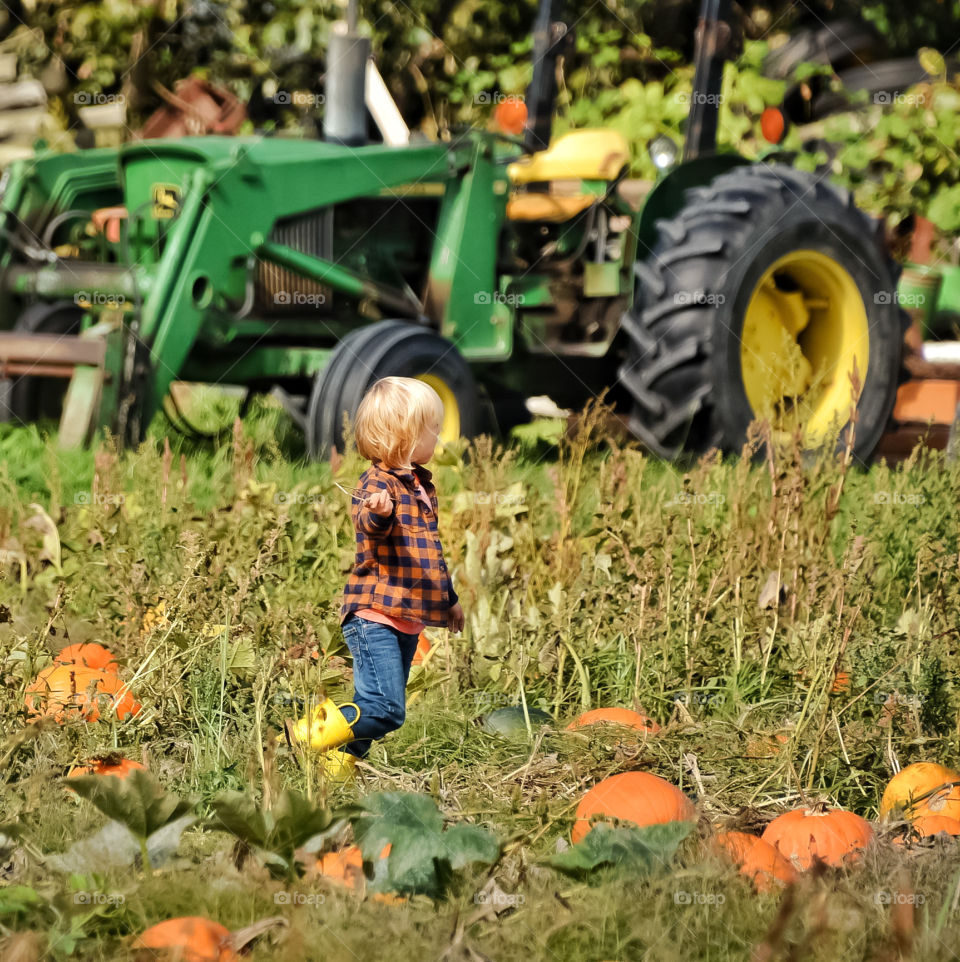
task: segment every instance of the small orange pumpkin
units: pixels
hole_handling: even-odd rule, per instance
[[[941,833],[945,833],[951,836],[960,836],[960,821],[946,816],[936,815],[922,815],[913,820],[909,827],[909,834],[905,837],[894,837],[893,844],[901,846],[906,845],[908,840],[914,837],[926,838],[935,836]]]
[[[809,869],[817,857],[830,866],[838,867],[858,859],[862,850],[874,839],[874,831],[867,821],[854,813],[839,809],[830,809],[821,802],[809,808],[801,808],[782,814],[769,823],[761,837],[775,848],[799,870]]]
[[[147,929],[134,943],[135,948],[155,950],[164,953],[166,958],[180,962],[239,962],[239,957],[232,947],[231,932],[225,926],[202,917],[179,917],[162,922]]]
[[[625,772],[607,778],[595,785],[583,796],[576,810],[576,819],[571,835],[574,844],[586,836],[591,828],[590,818],[596,815],[631,822],[642,827],[674,821],[696,821],[695,807],[682,792],[664,779],[647,772]]]
[[[740,832],[730,831],[715,836],[712,845],[715,851],[727,857],[738,866],[741,874],[748,878],[759,892],[765,892],[775,888],[780,884],[789,884],[796,880],[797,874],[792,865],[768,842],[759,837]]]
[[[134,770],[146,770],[144,765],[132,760],[113,755],[90,760],[86,766],[74,766],[68,773],[67,778],[87,775],[110,775],[125,778]]]
[[[831,694],[841,694],[849,692],[851,683],[849,672],[839,670],[835,673],[831,689]]]
[[[886,787],[880,802],[880,817],[885,818],[892,813],[901,813],[910,819],[925,815],[939,815],[960,820],[960,773],[935,763],[920,762],[908,765],[892,778]]]
[[[45,716],[51,717],[58,723],[79,719],[90,722],[99,720],[102,705],[114,711],[120,720],[139,713],[142,707],[135,701],[128,688],[117,675],[75,665],[55,664],[42,670],[28,687],[25,701],[29,720],[36,721]]]
[[[518,135],[523,132],[527,116],[527,108],[525,102],[518,96],[508,96],[497,104],[494,113],[494,121],[502,131],[509,134]]]
[[[614,724],[644,731],[650,734],[655,734],[660,731],[660,727],[656,722],[639,712],[624,708],[598,708],[586,712],[582,714],[567,726],[567,730],[574,730],[595,724]]]
[[[111,673],[117,673],[119,669],[112,653],[105,647],[97,643],[79,643],[66,646],[56,655],[54,662],[61,664],[72,664]]]
[[[418,665],[422,663],[431,649],[431,643],[427,637],[425,632],[421,632],[418,638],[418,643],[417,648],[412,660],[412,665]]]
[[[362,855],[359,846],[351,845],[342,849],[326,853],[317,859],[316,868],[317,872],[327,880],[332,882],[359,890],[363,889],[365,882],[362,866]],[[389,855],[392,847],[391,843],[387,843],[381,851],[379,856],[381,860]]]

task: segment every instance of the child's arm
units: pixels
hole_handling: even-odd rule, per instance
[[[384,540],[389,535],[394,523],[394,502],[385,488],[381,488],[367,494],[357,510],[357,525],[366,535],[375,540]]]

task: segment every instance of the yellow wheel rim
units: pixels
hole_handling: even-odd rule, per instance
[[[446,381],[434,374],[422,374],[415,376],[417,380],[423,381],[436,391],[443,404],[444,412],[443,420],[438,441],[438,450],[448,443],[457,441],[461,435],[461,425],[459,408],[455,394]]]
[[[849,419],[854,402],[850,377],[856,367],[860,391],[866,378],[869,358],[869,337],[866,305],[851,274],[833,258],[812,250],[798,250],[782,257],[769,267],[753,291],[745,313],[741,344],[741,370],[746,396],[756,417],[769,419],[776,432],[791,432],[800,428],[805,446],[813,447],[835,436]]]

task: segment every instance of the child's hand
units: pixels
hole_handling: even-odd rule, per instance
[[[393,503],[391,498],[385,489],[381,489],[366,498],[363,503],[371,512],[381,517],[385,517],[390,515],[393,509]]]
[[[461,632],[464,626],[465,619],[463,610],[459,602],[449,609],[448,616],[448,629],[456,633]]]

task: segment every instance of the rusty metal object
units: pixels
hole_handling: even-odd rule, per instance
[[[214,86],[201,78],[192,76],[177,82],[173,93],[155,81],[153,87],[167,103],[149,117],[141,130],[133,135],[134,140],[214,134],[232,135],[237,133],[247,116],[245,105],[226,89]]]
[[[106,344],[103,339],[84,337],[76,335],[34,334],[15,332],[0,332],[0,377],[24,374],[49,377],[71,377],[76,367],[82,365],[102,367],[106,354]]]

